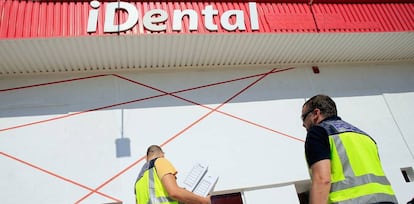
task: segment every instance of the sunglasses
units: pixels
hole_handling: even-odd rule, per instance
[[[301,115],[302,122],[303,121],[304,121],[310,113],[314,111],[316,109],[311,109],[313,110],[310,110]]]

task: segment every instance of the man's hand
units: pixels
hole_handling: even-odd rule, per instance
[[[161,180],[170,197],[180,202],[187,204],[211,204],[211,196],[204,197],[194,194],[194,193],[187,190],[178,186],[176,182],[176,177],[171,174],[167,174],[163,176]]]
[[[206,202],[202,204],[211,204],[211,195],[208,195],[206,198]]]

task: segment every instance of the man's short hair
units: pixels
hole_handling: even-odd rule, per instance
[[[323,95],[319,94],[321,95],[316,95],[311,98],[302,105],[307,107],[309,111],[318,108],[321,112],[322,115],[326,117],[335,116],[337,116],[337,111],[335,102],[328,96],[327,95]]]
[[[148,147],[147,152],[147,156],[152,155],[156,153],[163,153],[163,152],[160,146],[156,145],[152,145]]]

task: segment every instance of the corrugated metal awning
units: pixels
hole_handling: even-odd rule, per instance
[[[225,67],[249,65],[281,65],[304,64],[339,63],[381,62],[398,61],[414,61],[414,32],[386,32],[382,33],[320,33],[298,34],[195,34],[174,35],[113,36],[41,39],[0,41],[1,52],[0,57],[0,75],[43,73],[50,73],[116,70],[135,70],[147,68],[207,67]]]

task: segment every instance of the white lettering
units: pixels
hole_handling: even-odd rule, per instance
[[[168,14],[166,11],[159,9],[154,9],[149,11],[144,15],[143,20],[144,27],[152,31],[162,31],[166,30],[166,26],[164,23],[168,18]]]
[[[99,11],[97,9],[99,8],[100,4],[98,1],[91,1],[90,4],[91,7],[95,9],[89,11],[89,15],[87,28],[87,32],[96,32],[97,27],[98,17]]]
[[[232,31],[236,30],[237,28],[240,30],[246,30],[244,22],[244,15],[243,11],[239,10],[231,10],[224,12],[220,19],[221,24],[225,30]],[[229,21],[230,21],[231,16],[235,16],[235,24],[231,25]]]
[[[139,19],[138,10],[133,4],[125,2],[120,1],[116,2],[110,2],[106,4],[106,9],[104,21],[104,32],[106,33],[126,31],[134,27],[137,23]],[[249,2],[249,11],[237,10],[229,10],[224,12],[220,17],[220,25],[227,31],[241,30],[242,31],[246,30],[246,22],[245,17],[248,17],[250,22],[250,26],[252,30],[259,30],[258,14],[257,7],[255,2]],[[150,31],[166,31],[168,23],[166,23],[169,17],[167,11],[160,9],[152,9],[145,13],[142,20],[144,28]],[[187,16],[189,21],[188,30],[193,31],[198,29],[199,15],[194,9],[179,10],[177,9],[173,10],[172,29],[174,31],[182,31],[183,17]],[[219,15],[219,10],[214,9],[212,5],[208,5],[200,12],[204,17],[204,25],[207,30],[212,31],[218,31],[218,26],[213,19]],[[87,28],[87,33],[96,32],[98,23],[100,2],[96,0],[90,2],[91,9],[89,13]],[[125,11],[128,14],[125,22],[116,22],[116,14],[121,10]],[[245,12],[249,12],[249,15],[245,15]]]
[[[202,13],[205,17],[205,25],[206,29],[210,30],[211,31],[216,31],[218,30],[218,26],[214,24],[213,16],[218,15],[218,10],[213,10],[213,8],[210,4],[208,7],[207,5],[203,11],[202,9]]]
[[[183,11],[178,10],[174,10],[173,29],[175,31],[181,31],[182,27],[182,18],[186,15],[188,16],[189,20],[189,30],[193,31],[198,29],[198,16],[195,10],[192,10],[188,9]]]
[[[116,32],[125,31],[130,29],[137,23],[138,19],[138,12],[135,6],[129,3],[123,2],[111,2],[113,3],[108,3],[106,9],[107,9],[105,17],[104,32]],[[122,9],[128,12],[128,17],[126,21],[122,24],[115,25],[115,13],[117,9]]]
[[[254,2],[249,2],[250,21],[251,25],[251,29],[254,30],[259,30],[258,14],[257,11],[256,3]]]

